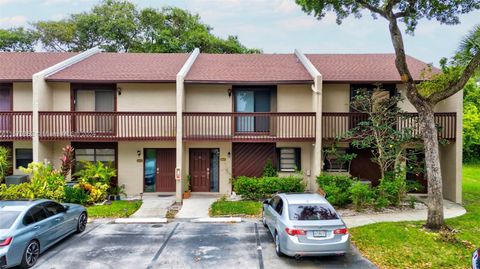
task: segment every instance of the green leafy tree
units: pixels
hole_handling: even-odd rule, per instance
[[[190,52],[197,47],[208,53],[258,53],[259,50],[247,48],[239,42],[238,37],[230,36],[225,39],[219,38],[211,33],[212,28],[202,22],[198,15],[176,7],[165,7],[161,9],[147,8],[139,10],[133,3],[123,0],[105,0],[93,7],[90,11],[71,15],[66,19],[58,21],[40,21],[33,24],[39,34],[41,42],[46,50],[53,51],[81,51],[98,46],[107,51],[116,52]]]
[[[358,90],[352,100],[351,106],[357,112],[364,113],[367,117],[356,126],[343,137],[349,139],[353,147],[364,149],[370,149],[372,154],[372,161],[379,166],[382,180],[386,178],[386,173],[397,171],[406,159],[406,149],[413,143],[415,138],[410,127],[401,128],[397,128],[397,122],[405,120],[403,112],[397,104],[403,102],[402,96],[398,94],[389,97],[379,98],[384,90],[380,88],[371,91],[364,89]]]
[[[38,38],[38,34],[32,30],[27,30],[22,27],[17,28],[5,29],[0,29],[0,51],[13,52],[17,51],[22,52],[34,51]]]
[[[467,13],[480,8],[480,2],[476,0],[448,0],[444,1],[428,0],[295,0],[306,13],[312,14],[319,19],[323,18],[329,10],[336,13],[338,23],[349,16],[361,17],[363,11],[369,11],[375,18],[380,17],[388,21],[388,29],[396,56],[395,65],[402,80],[405,85],[407,97],[419,113],[419,123],[424,144],[429,197],[428,202],[428,214],[426,226],[431,229],[440,229],[444,224],[442,179],[439,155],[439,143],[434,118],[434,108],[437,103],[453,95],[461,90],[480,65],[480,55],[477,40],[474,38],[480,27],[476,27],[465,39],[460,46],[462,53],[462,61],[458,61],[458,65],[450,72],[432,76],[432,83],[426,87],[417,84],[413,77],[407,64],[402,32],[398,23],[404,23],[407,33],[413,33],[421,19],[436,20],[441,23],[451,25],[460,23],[459,15]],[[425,92],[421,89],[430,89]]]
[[[463,127],[463,158],[464,162],[476,163],[480,162],[480,84],[478,84],[480,80],[480,76],[478,74],[476,77],[471,79],[464,89],[464,104]]]

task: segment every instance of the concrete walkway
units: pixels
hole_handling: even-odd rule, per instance
[[[390,213],[368,214],[362,214],[355,216],[350,216],[342,217],[348,227],[350,228],[367,225],[369,224],[383,222],[415,221],[426,220],[427,218],[427,209],[412,209],[398,212]],[[466,210],[460,205],[444,199],[444,212],[445,218],[452,218],[460,216],[466,213]]]
[[[193,193],[189,199],[184,199],[181,210],[177,213],[176,218],[182,218],[186,219],[197,218],[209,218],[209,211],[211,204],[217,200],[221,196],[218,194],[201,194]]]
[[[175,203],[175,195],[165,197],[161,197],[156,194],[149,194],[143,196],[143,202],[139,210],[129,217],[132,218],[165,218],[168,208]]]

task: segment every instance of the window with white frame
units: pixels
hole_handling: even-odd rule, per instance
[[[294,172],[300,169],[301,169],[300,158],[300,149],[298,148],[279,148],[278,151],[278,155],[279,171],[284,172]]]

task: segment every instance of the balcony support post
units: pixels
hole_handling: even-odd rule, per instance
[[[191,54],[179,72],[176,77],[176,111],[177,115],[176,120],[176,173],[180,173],[178,178],[176,174],[176,202],[182,203],[183,186],[184,187],[183,182],[187,175],[186,172],[186,168],[183,164],[183,155],[184,151],[183,142],[183,116],[185,100],[185,89],[184,80],[190,69],[194,63],[200,52],[197,47]]]
[[[309,73],[313,79],[314,84],[312,86],[312,106],[316,116],[315,119],[315,142],[313,146],[313,149],[311,161],[312,161],[311,166],[310,180],[308,186],[311,191],[316,191],[318,187],[316,181],[316,176],[320,175],[323,166],[322,153],[322,99],[323,81],[321,73],[320,73],[306,56],[299,50],[295,49],[294,53],[305,68]]]

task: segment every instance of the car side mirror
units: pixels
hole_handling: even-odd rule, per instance
[[[64,205],[64,212],[67,212],[69,210],[70,206],[68,205]]]
[[[270,199],[265,199],[263,202],[263,204],[269,205],[270,203]]]

